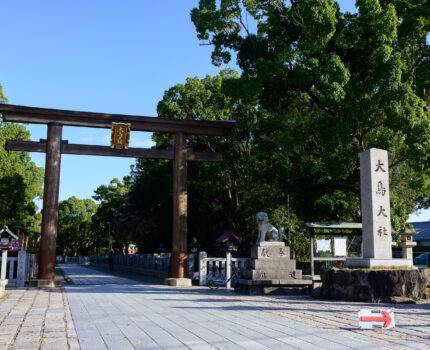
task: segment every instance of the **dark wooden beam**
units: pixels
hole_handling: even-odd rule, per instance
[[[0,104],[0,112],[3,116],[3,120],[9,122],[19,122],[24,123],[47,124],[53,122],[57,122],[62,125],[71,126],[85,127],[106,128],[111,129],[112,122],[131,123],[131,130],[137,131],[158,132],[174,133],[179,132],[183,132],[187,134],[193,134],[213,136],[223,136],[225,132],[233,127],[235,121],[212,121],[184,120],[153,117],[124,115],[62,110],[41,108],[20,106],[4,104]]]
[[[168,150],[137,148],[121,149],[123,150],[112,149],[106,146],[71,144],[65,143],[68,141],[62,141],[61,148],[61,153],[64,154],[85,155],[104,156],[126,157],[137,158],[148,158],[157,159],[174,160],[174,150]],[[5,150],[15,151],[34,152],[46,153],[46,142],[6,140]],[[219,153],[207,152],[197,152],[187,151],[187,161],[192,161],[215,162],[220,161],[221,157]]]
[[[35,152],[47,153],[46,152],[46,142],[21,141],[13,140],[6,140],[5,147],[6,150],[11,151]]]
[[[213,152],[196,152],[189,150],[187,150],[187,161],[193,161],[212,162],[216,162],[221,161],[221,154]]]

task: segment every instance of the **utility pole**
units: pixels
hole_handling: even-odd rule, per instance
[[[111,251],[111,224],[112,223],[108,222],[107,223],[109,227],[109,238],[108,249],[108,253],[112,252]]]

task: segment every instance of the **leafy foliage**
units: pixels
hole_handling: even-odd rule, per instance
[[[173,209],[172,204],[172,162],[148,159],[138,159],[135,166],[132,171],[131,181],[132,185],[130,189],[129,197],[131,210],[127,216],[132,219],[133,233],[133,242],[138,245],[139,252],[156,252],[161,245],[166,249],[170,251],[171,247],[172,233],[172,213]]]
[[[40,226],[41,214],[36,212],[37,208],[33,200],[37,197],[42,197],[43,172],[43,168],[37,167],[27,152],[10,152],[5,150],[5,143],[7,139],[25,140],[29,140],[30,135],[25,126],[11,123],[7,123],[0,120],[0,225],[7,225],[11,226],[16,225],[22,226],[31,232],[40,232]],[[0,103],[4,103],[8,101],[4,96],[0,84]]]
[[[188,78],[185,84],[178,84],[166,91],[157,108],[159,116],[180,119],[211,120],[236,120],[235,129],[226,137],[204,137],[188,135],[187,146],[195,151],[219,152],[222,156],[222,162],[212,163],[188,162],[188,225],[189,237],[196,236],[201,245],[200,249],[214,250],[216,238],[226,230],[233,230],[245,240],[244,248],[249,246],[255,240],[257,233],[255,218],[256,211],[266,210],[273,214],[275,224],[286,224],[284,187],[278,182],[286,172],[285,155],[274,153],[271,145],[259,138],[264,133],[260,129],[263,124],[271,125],[270,115],[258,107],[254,101],[243,101],[239,98],[227,96],[222,90],[223,81],[227,79],[238,79],[238,73],[228,68],[215,77],[206,76],[204,79]],[[126,244],[125,236],[139,245],[139,252],[155,252],[161,243],[166,249],[171,249],[172,220],[172,162],[143,159],[138,159],[130,177],[126,179],[127,186],[123,187],[117,182],[108,187],[102,186],[97,190],[94,199],[102,201],[94,219],[95,223],[100,223],[99,230],[108,219],[113,223],[113,234],[117,243]],[[164,134],[154,134],[153,138],[156,143],[156,148],[167,148],[172,146],[172,136]],[[115,233],[119,228],[124,228],[121,234]]]
[[[134,222],[132,222],[132,217],[128,198],[131,184],[128,177],[124,177],[123,183],[117,179],[113,179],[108,186],[104,185],[99,186],[96,190],[93,199],[100,202],[96,212],[92,219],[93,224],[92,228],[97,236],[97,240],[99,247],[103,246],[106,247],[106,253],[109,246],[108,235],[108,221],[111,225],[111,238],[112,246],[115,252],[122,252],[122,248],[131,242],[131,236],[134,232]]]
[[[241,94],[246,91],[256,97],[263,108],[276,115],[281,127],[269,135],[286,150],[293,165],[290,170],[295,210],[303,220],[360,220],[358,195],[359,183],[359,170],[358,155],[362,151],[373,147],[387,149],[390,156],[391,195],[393,210],[393,224],[396,229],[403,227],[408,215],[417,206],[428,207],[430,153],[429,149],[430,83],[428,76],[430,61],[428,38],[430,28],[429,1],[397,1],[357,0],[358,13],[341,13],[336,3],[328,0],[277,1],[222,1],[217,7],[217,1],[205,1],[199,2],[199,7],[192,10],[191,16],[200,39],[207,41],[214,46],[213,64],[228,63],[234,51],[243,75],[232,84],[228,81],[223,85],[230,94]],[[243,18],[248,18],[257,23],[256,33],[252,33]]]
[[[59,247],[59,253],[62,253],[66,248],[69,255],[77,256],[78,255],[87,255],[93,252],[97,237],[94,236],[92,228],[92,217],[95,213],[97,209],[97,204],[90,199],[79,199],[73,196],[66,200],[59,203],[58,212],[58,223],[57,244]]]

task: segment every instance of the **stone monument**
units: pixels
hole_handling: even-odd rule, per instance
[[[405,266],[412,266],[412,261],[409,259],[392,259],[392,246],[389,189],[389,177],[388,156],[387,151],[373,148],[360,154],[360,175],[361,197],[362,224],[363,252],[363,258],[347,258],[346,263],[348,267],[364,267],[368,268],[378,266],[392,267]]]
[[[290,250],[283,241],[283,230],[280,226],[277,230],[269,221],[266,213],[261,212],[257,214],[257,221],[259,229],[259,234],[256,245],[251,248],[251,259],[245,263],[245,270],[241,270],[240,277],[235,286],[235,290],[241,293],[254,295],[255,294],[268,294],[276,292],[285,287],[309,285],[309,281],[302,280],[302,271],[296,269],[296,261],[290,258]]]

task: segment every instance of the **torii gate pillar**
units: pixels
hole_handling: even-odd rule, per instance
[[[38,279],[54,279],[55,275],[55,264],[56,248],[59,192],[61,154],[62,125],[58,123],[48,123],[45,171],[44,184],[44,192],[42,218],[42,226],[40,246],[39,263]]]
[[[187,242],[187,159],[186,136],[184,132],[177,132],[174,136],[174,153],[173,176],[173,228],[172,249],[171,262],[173,278],[186,278]]]

